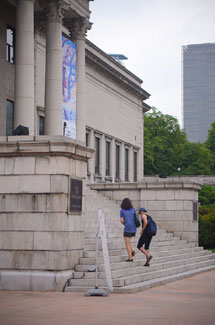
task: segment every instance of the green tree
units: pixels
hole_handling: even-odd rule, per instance
[[[206,148],[210,150],[210,161],[209,163],[212,175],[213,174],[215,174],[215,122],[211,123],[211,128],[208,132],[208,138],[205,143]]]
[[[211,128],[208,132],[208,138],[205,143],[206,147],[211,151],[211,153],[215,154],[215,122],[214,122],[212,123],[211,124]]]
[[[210,151],[201,143],[195,143],[187,142],[185,143],[184,144],[183,149],[180,156],[180,160],[181,174],[186,175],[207,175],[211,174],[210,163]]]
[[[214,204],[215,206],[215,186],[205,185],[203,185],[201,191],[199,193],[199,201],[201,205],[205,205]]]
[[[203,185],[201,190],[199,194],[199,202],[202,204],[199,208],[199,244],[205,248],[215,248],[215,186]]]
[[[145,175],[153,175],[163,173],[167,175],[172,175],[177,174],[177,169],[179,166],[179,158],[183,148],[186,138],[185,133],[181,130],[177,119],[169,115],[163,114],[154,107],[150,112],[145,115],[144,124],[144,170]]]

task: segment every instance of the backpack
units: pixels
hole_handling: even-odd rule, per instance
[[[134,213],[135,224],[137,228],[140,227],[141,224],[139,216],[135,213],[137,212]]]
[[[148,223],[147,231],[148,235],[153,236],[155,236],[157,232],[157,226],[155,222],[151,217],[152,216],[147,215],[147,219]]]

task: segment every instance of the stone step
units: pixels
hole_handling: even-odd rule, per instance
[[[120,288],[114,288],[113,292],[109,291],[104,283],[100,286],[98,287],[105,289],[107,293],[112,293],[118,294],[122,293],[124,294],[140,292],[148,289],[175,281],[185,278],[191,277],[202,272],[207,272],[215,269],[215,266],[206,266],[208,267],[204,267],[188,271],[175,274],[169,276],[165,276],[157,279],[154,279],[134,284],[134,285],[125,286]],[[87,286],[68,286],[65,288],[65,292],[85,292],[91,287]],[[90,288],[95,288],[95,283],[92,287]]]
[[[121,228],[116,228],[106,229],[107,238],[116,238],[123,237],[123,227],[119,225],[120,227]],[[86,223],[85,225],[85,229],[86,229],[85,233],[85,237],[86,239],[95,238],[96,236],[97,231],[98,227],[96,225],[93,229],[92,226],[90,229],[86,227]],[[167,231],[161,228],[158,228],[158,231],[156,237],[162,235],[167,234],[171,234],[169,235],[173,236],[173,233]],[[137,232],[136,237],[138,237],[140,232],[140,227]]]
[[[162,240],[153,241],[152,239],[152,242],[150,246],[150,248],[153,247],[168,246],[177,245],[178,243],[183,244],[188,242],[185,240],[180,240],[180,238],[176,237],[172,239],[174,240],[168,240],[160,241]],[[121,242],[123,241],[116,243],[114,240],[114,243],[108,243],[108,249],[110,250],[119,249],[123,249],[125,246],[124,242]],[[85,243],[84,248],[85,252],[94,251],[96,250],[96,244],[90,244],[86,245]],[[98,246],[98,250],[101,251],[102,249],[102,244],[99,240]],[[135,243],[134,241],[133,245]],[[137,244],[137,241],[136,242]]]
[[[133,284],[164,277],[169,276],[180,273],[182,273],[201,268],[215,266],[215,260],[211,259],[206,261],[193,263],[194,264],[189,264],[161,270],[132,275],[132,276],[117,278],[115,278],[111,281],[113,281],[113,287],[119,287],[128,286]],[[87,287],[85,286],[93,287],[95,284],[95,279],[91,279],[81,278],[79,279],[71,279],[69,283],[69,286],[74,286]],[[98,286],[104,285],[105,279],[105,275],[103,279],[98,279]]]
[[[202,250],[203,251],[193,252],[187,252],[175,255],[166,256],[158,256],[154,255],[152,262],[151,260],[151,265],[162,263],[165,263],[173,261],[178,261],[194,257],[206,256],[211,255],[211,252]],[[136,267],[141,266],[145,263],[145,259],[144,255],[140,253],[141,254],[135,255],[134,261],[130,267]],[[110,264],[111,271],[128,268],[128,263],[123,261],[119,261],[121,262],[114,262]],[[80,272],[87,272],[88,270],[89,264],[80,264],[75,266],[75,271]],[[98,267],[98,271],[102,272],[106,271],[105,270],[104,264],[99,264]]]
[[[152,246],[150,249],[150,250],[153,254],[154,251],[160,252],[165,250],[166,251],[168,247],[168,251],[179,249],[188,248],[194,247],[196,245],[193,243],[187,243],[185,240],[184,243],[180,243],[180,240],[178,244],[177,243],[173,245],[169,246],[169,245],[156,246]],[[95,257],[96,255],[96,251],[94,250],[90,251],[84,251],[83,253],[83,257]],[[121,249],[117,247],[116,249],[118,252],[119,250],[121,254],[125,254],[126,253],[126,249],[125,248],[121,248]],[[117,255],[113,252],[116,250],[109,250],[109,255]],[[98,252],[98,257],[103,256],[103,253],[100,249]]]
[[[125,277],[129,277],[138,274],[138,275],[144,273],[162,270],[179,267],[185,265],[197,263],[202,262],[206,262],[210,260],[214,260],[215,263],[215,256],[214,258],[212,254],[208,254],[203,256],[189,257],[184,257],[183,259],[179,260],[165,262],[161,262],[156,259],[156,261],[148,267],[143,267],[144,262],[145,264],[145,258],[144,260],[140,260],[135,263],[129,263],[123,262],[127,266],[123,268],[124,265],[120,268],[116,270],[111,270],[112,278],[113,279]],[[86,279],[90,279],[95,278],[95,274],[92,272],[75,272],[74,277],[75,278],[79,278],[83,275]],[[101,272],[101,268],[99,268],[98,277],[99,279],[104,277],[104,267],[102,271]]]
[[[153,237],[153,243],[154,241],[169,240],[171,238],[175,238],[180,239],[179,237],[175,236],[174,237],[172,233],[161,233],[160,235],[159,231],[156,236]],[[95,244],[96,242],[96,237],[94,236],[95,237],[87,238],[85,240],[85,244],[87,245],[91,244]],[[121,237],[114,238],[114,242],[123,242],[124,244],[124,240],[121,235]],[[135,236],[137,237],[132,238],[132,243],[135,242],[137,242],[139,238],[139,236]],[[112,243],[112,239],[109,237],[108,236],[107,241],[110,243]],[[100,241],[100,238],[99,239]]]
[[[201,247],[195,247],[187,246],[182,249],[183,248],[177,248],[179,249],[166,251],[165,250],[161,252],[157,251],[151,251],[152,255],[155,257],[159,256],[162,257],[176,255],[185,253],[196,252],[202,251],[204,249]],[[128,257],[125,251],[124,255],[120,255],[120,251],[118,251],[117,250],[115,255],[110,255],[110,251],[109,253],[109,257],[110,263],[120,262],[124,262]],[[84,257],[80,258],[80,263],[78,264],[85,265],[94,265],[95,263],[95,256],[93,257]],[[101,254],[101,257],[98,257],[98,262],[99,264],[103,264],[103,257]],[[119,252],[119,254],[117,254],[117,252]],[[114,252],[115,252],[115,251],[111,251]]]

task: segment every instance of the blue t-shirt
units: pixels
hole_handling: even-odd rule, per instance
[[[127,210],[123,209],[120,210],[120,218],[123,218],[124,220],[124,227],[125,225],[124,231],[127,232],[132,233],[136,233],[136,229],[135,220],[134,216],[135,212],[134,208],[132,208]]]

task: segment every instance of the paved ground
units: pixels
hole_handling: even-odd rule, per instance
[[[112,294],[107,297],[85,297],[84,294],[76,293],[24,292],[0,292],[0,325],[66,325],[70,324],[75,325],[80,325],[84,324],[91,325],[103,324],[114,325],[138,324],[151,325],[198,325],[203,324],[210,325],[215,324],[215,271],[204,273],[168,284],[153,288],[143,292],[134,294]]]

